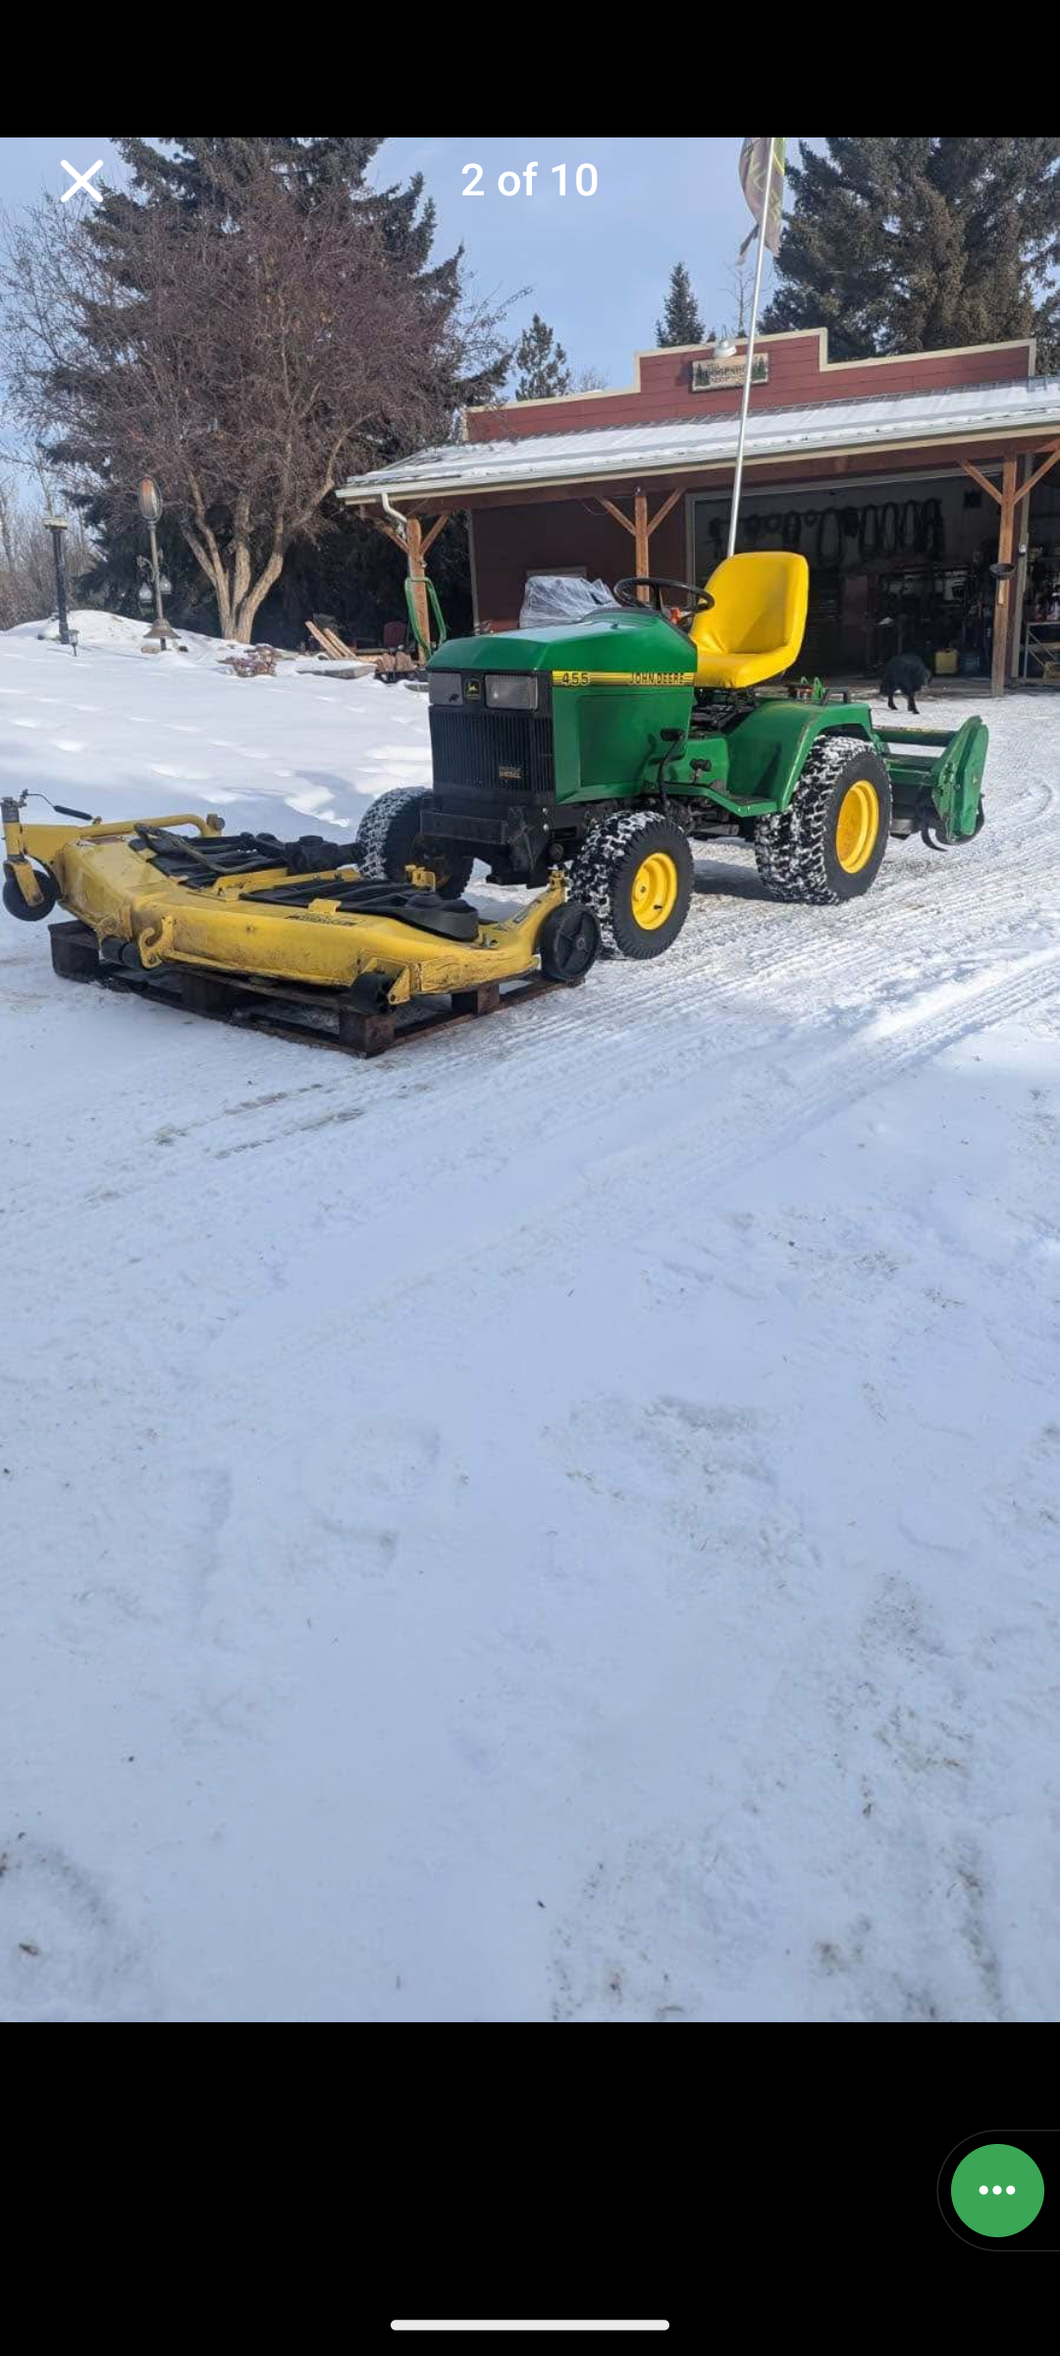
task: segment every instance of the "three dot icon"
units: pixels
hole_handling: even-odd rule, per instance
[[[997,2143],[978,2146],[964,2156],[954,2171],[950,2186],[951,2203],[962,2223],[976,2235],[988,2239],[1011,2237],[1024,2231],[1038,2215],[1046,2193],[1042,2173],[1030,2155],[1015,2145]]]

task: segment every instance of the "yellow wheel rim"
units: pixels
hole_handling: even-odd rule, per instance
[[[872,855],[879,831],[879,802],[875,786],[868,780],[857,780],[848,787],[839,809],[836,824],[835,846],[838,863],[844,872],[854,875],[862,870]]]
[[[631,890],[631,904],[634,920],[641,929],[652,931],[658,929],[668,921],[677,903],[679,884],[677,865],[671,856],[662,852],[654,852],[644,859],[634,875]]]

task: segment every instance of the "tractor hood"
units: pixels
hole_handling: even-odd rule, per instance
[[[536,626],[511,632],[448,641],[429,659],[429,672],[577,673],[584,685],[612,677],[625,684],[678,683],[695,675],[698,655],[687,637],[662,617],[649,612],[606,607],[574,623]]]

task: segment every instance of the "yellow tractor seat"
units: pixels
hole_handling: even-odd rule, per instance
[[[762,551],[728,557],[715,570],[706,586],[715,601],[712,610],[696,613],[689,633],[698,653],[696,686],[742,689],[780,675],[795,661],[801,648],[806,622],[810,571],[805,557],[795,553]]]

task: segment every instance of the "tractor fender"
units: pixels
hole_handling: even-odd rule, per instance
[[[881,751],[866,703],[814,705],[777,699],[760,702],[728,732],[729,764],[727,791],[736,801],[767,800],[778,813],[787,809],[814,745],[826,734],[862,735],[873,750]]]

